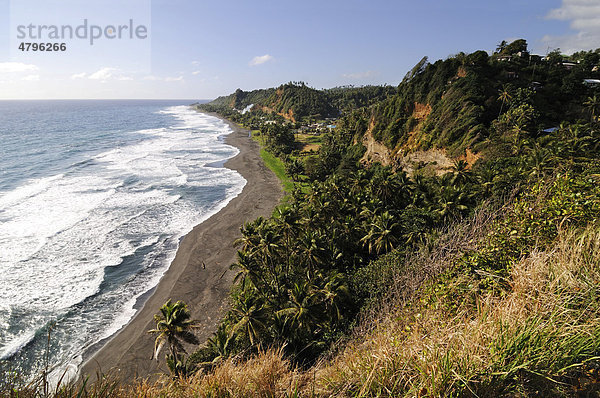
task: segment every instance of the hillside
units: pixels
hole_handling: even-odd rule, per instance
[[[229,354],[251,350],[261,357],[260,347],[282,347],[279,354],[301,370],[310,367],[322,377],[319,383],[323,395],[461,395],[469,392],[488,396],[545,391],[542,395],[569,396],[576,388],[591,392],[596,388],[597,376],[583,377],[597,365],[598,348],[595,337],[600,323],[600,308],[594,298],[596,271],[587,258],[565,263],[573,239],[595,248],[600,195],[595,188],[599,169],[598,88],[584,82],[598,77],[599,50],[564,57],[554,52],[544,59],[527,53],[524,40],[506,45],[491,56],[482,51],[454,56],[431,64],[425,58],[410,71],[395,92],[367,101],[336,119],[337,127],[324,135],[317,155],[294,154],[293,145],[282,159],[289,164],[302,163],[307,187],[295,192],[272,218],[246,225],[238,264],[240,283],[232,294],[232,307],[214,340],[196,353],[193,359],[206,364],[223,355],[220,347],[226,346]],[[331,361],[315,366],[315,362],[353,329],[356,337]],[[579,290],[579,295],[555,286],[563,280],[553,274],[553,261]],[[487,336],[470,336],[469,325]],[[552,355],[544,355],[545,344],[556,348]],[[456,340],[444,340],[449,333],[457,333]],[[460,349],[463,344],[474,349],[463,354]],[[426,163],[438,163],[433,173]],[[269,128],[259,132],[272,137]],[[529,278],[532,271],[541,279]]]
[[[390,155],[399,157],[408,152],[436,148],[445,150],[453,158],[465,157],[467,148],[474,152],[483,151],[494,138],[511,134],[517,129],[526,134],[533,135],[566,121],[573,122],[581,118],[585,112],[582,105],[588,97],[593,96],[594,90],[584,85],[584,79],[599,79],[600,73],[596,67],[599,62],[597,51],[578,56],[587,60],[576,65],[571,69],[565,67],[561,57],[549,57],[545,60],[524,51],[517,54],[498,53],[490,57],[483,50],[470,54],[462,54],[430,64],[426,62],[419,65],[400,85],[396,95],[369,108],[358,111],[358,116],[367,127],[366,136],[385,145],[390,151]]]
[[[239,89],[231,95],[218,98],[205,106],[207,110],[223,108],[228,108],[232,110],[242,110],[249,106],[254,105],[250,111],[278,115],[290,121],[295,122],[307,118],[321,118],[337,116],[337,111],[330,103],[325,93],[322,91],[311,88],[302,82],[297,83],[291,82],[275,88],[245,92]]]
[[[471,54],[461,54],[430,64],[426,57],[408,73],[401,84],[395,88],[389,86],[343,87],[320,91],[308,87],[303,83],[288,83],[276,89],[257,90],[249,92],[238,91],[226,97],[221,97],[205,106],[205,110],[215,110],[232,116],[231,109],[241,110],[254,103],[253,112],[274,113],[294,122],[343,115],[342,124],[351,123],[355,141],[363,143],[368,148],[365,160],[381,161],[386,164],[406,163],[406,156],[413,152],[440,149],[451,159],[466,159],[468,155],[484,151],[495,138],[511,134],[516,129],[532,136],[566,121],[575,122],[586,112],[584,103],[588,97],[593,96],[594,90],[584,84],[585,79],[600,79],[600,55],[595,51],[577,53],[568,59],[553,51],[545,59],[527,52],[526,42],[518,40],[490,56],[485,51],[477,51]],[[567,61],[575,61],[574,66],[564,66]]]

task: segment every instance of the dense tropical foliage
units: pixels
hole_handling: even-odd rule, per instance
[[[299,364],[311,364],[354,324],[357,315],[391,288],[393,268],[401,265],[402,259],[436,237],[443,228],[471,214],[485,201],[501,201],[509,195],[518,196],[547,177],[564,173],[579,175],[585,170],[595,170],[600,141],[597,120],[597,89],[586,87],[582,79],[599,75],[591,69],[600,60],[598,51],[575,56],[588,61],[568,71],[562,64],[563,60],[545,59],[527,54],[526,42],[521,40],[501,47],[492,57],[481,51],[470,54],[461,54],[430,65],[425,57],[392,93],[387,87],[343,88],[326,91],[330,95],[336,95],[338,110],[345,110],[335,129],[325,134],[318,154],[302,158],[307,187],[291,192],[286,204],[280,206],[270,219],[261,218],[243,226],[236,269],[238,282],[232,293],[230,310],[214,338],[194,355],[202,363],[238,352],[255,352],[262,347],[279,346]],[[457,157],[453,169],[434,174],[418,168],[410,176],[397,166],[364,165],[359,162],[365,151],[360,138],[368,133],[391,149],[411,151],[438,147]],[[279,130],[269,125],[259,130],[269,147],[280,155],[294,153],[293,139],[279,146],[281,130],[294,126],[281,120]],[[499,258],[493,256],[494,269],[479,263],[475,268],[487,272],[507,272],[508,268]],[[237,121],[251,125],[261,113],[235,114]],[[475,164],[466,162],[464,155],[466,149],[478,152],[482,158]],[[350,111],[343,105],[354,102],[363,106]]]

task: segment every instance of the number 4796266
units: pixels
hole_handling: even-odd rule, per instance
[[[53,52],[66,51],[67,47],[66,48],[66,43],[29,43],[21,42],[18,49],[22,51],[42,51]]]

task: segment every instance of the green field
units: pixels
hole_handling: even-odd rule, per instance
[[[286,193],[291,193],[294,188],[294,184],[290,178],[286,173],[284,164],[281,160],[261,147],[260,154],[266,165],[270,169],[274,172],[281,182],[283,186]]]

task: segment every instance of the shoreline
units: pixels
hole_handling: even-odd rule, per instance
[[[232,243],[241,236],[240,226],[261,216],[268,217],[279,203],[283,195],[281,183],[274,173],[265,166],[262,160],[258,143],[250,138],[249,131],[214,113],[201,112],[225,121],[233,131],[225,137],[225,143],[238,148],[239,154],[225,162],[224,166],[241,174],[247,181],[241,193],[227,203],[225,207],[195,227],[181,240],[174,259],[158,284],[138,299],[148,296],[141,307],[127,324],[107,340],[96,343],[91,348],[103,346],[85,359],[79,370],[79,376],[95,378],[97,373],[113,375],[126,382],[168,372],[164,361],[151,361],[155,338],[146,332],[155,326],[153,316],[170,297],[173,301],[182,300],[188,305],[193,317],[201,322],[196,334],[201,342],[206,341],[216,330],[217,325],[226,307],[226,301],[235,273],[228,268],[236,259],[237,250]]]

